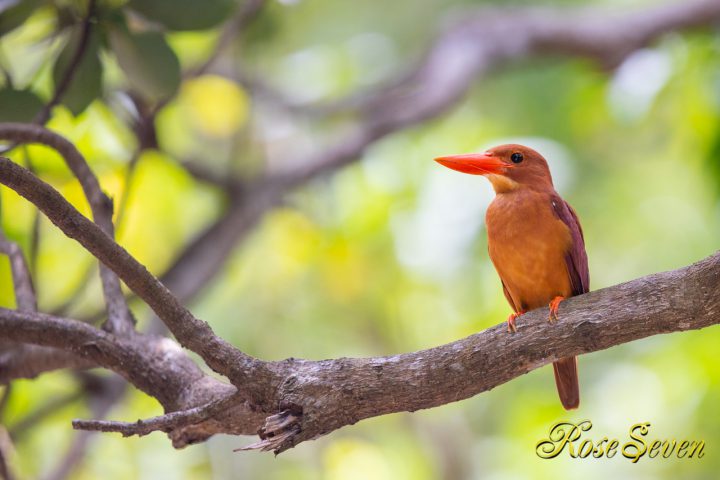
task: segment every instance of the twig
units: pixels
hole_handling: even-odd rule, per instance
[[[95,13],[96,0],[89,0],[86,16],[83,20],[82,28],[77,48],[74,53],[70,61],[66,70],[55,88],[54,94],[50,100],[37,115],[33,122],[38,125],[44,125],[48,120],[53,107],[58,104],[69,87],[76,72],[81,63],[89,42]]]
[[[215,47],[213,51],[207,59],[200,65],[194,69],[189,70],[184,76],[188,78],[199,76],[207,72],[209,69],[226,50],[237,36],[257,14],[265,4],[267,0],[245,0],[234,17],[227,23],[222,31]]]
[[[204,405],[181,411],[172,412],[164,415],[134,422],[109,421],[97,420],[72,420],[73,427],[77,430],[83,430],[121,433],[124,438],[132,435],[144,436],[156,431],[168,433],[175,429],[199,423],[224,411],[239,400],[238,395],[232,394],[210,402]]]
[[[22,311],[37,311],[37,303],[34,289],[29,269],[21,250],[17,244],[6,239],[0,228],[0,252],[6,255],[10,262],[12,276],[13,280],[16,304],[18,309]]]

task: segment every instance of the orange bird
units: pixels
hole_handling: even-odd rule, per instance
[[[537,152],[522,145],[508,144],[493,148],[483,153],[477,153],[438,157],[436,161],[449,168],[465,173],[484,176],[491,182],[496,194],[486,213],[489,255],[500,277],[504,293],[514,312],[507,319],[509,332],[516,332],[515,319],[525,312],[546,305],[550,307],[549,322],[556,320],[559,306],[564,298],[589,292],[589,270],[582,229],[575,211],[555,191],[547,161]],[[570,410],[579,406],[579,389],[576,357],[562,358],[553,363],[556,385],[563,408]]]

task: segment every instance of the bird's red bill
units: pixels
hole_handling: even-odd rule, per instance
[[[451,169],[464,173],[478,175],[497,174],[501,174],[505,173],[505,169],[509,168],[513,165],[506,163],[500,159],[484,153],[473,153],[469,154],[464,154],[436,157],[435,161]]]

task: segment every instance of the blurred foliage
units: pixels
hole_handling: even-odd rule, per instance
[[[487,253],[482,215],[493,194],[484,180],[437,168],[429,159],[440,154],[467,152],[512,140],[538,147],[549,159],[558,190],[577,210],[584,226],[593,289],[688,264],[716,251],[720,229],[720,41],[715,31],[670,36],[630,57],[614,72],[603,71],[586,61],[552,58],[517,61],[478,83],[462,104],[444,117],[390,136],[371,147],[358,163],[293,195],[286,205],[270,213],[191,309],[242,350],[265,359],[394,354],[449,342],[503,321],[509,311]],[[72,478],[453,479],[478,478],[712,478],[720,468],[720,416],[720,363],[717,328],[650,338],[580,358],[582,408],[569,414],[560,408],[549,368],[542,368],[476,398],[431,410],[367,420],[279,456],[231,453],[248,439],[223,437],[176,452],[162,434],[126,439],[111,434],[92,437],[87,460]],[[259,170],[291,166],[306,152],[321,148],[348,120],[340,116],[314,122],[261,96],[251,96],[241,84],[214,74],[184,79],[181,73],[202,64],[213,50],[223,23],[239,8],[233,1],[99,0],[87,51],[47,126],[70,138],[88,158],[103,187],[124,209],[118,225],[118,240],[154,272],[160,275],[193,237],[222,214],[227,202],[220,190],[193,178],[181,165],[186,159],[199,159],[205,168],[222,176],[248,178]],[[247,70],[297,102],[326,102],[375,85],[421,55],[443,21],[473,6],[508,2],[426,0],[335,2],[328,0],[270,1],[222,59],[229,69]],[[0,113],[0,120],[31,121],[60,83],[76,48],[88,2],[79,0],[31,1],[0,2]],[[592,419],[592,436],[626,439],[629,425],[649,420],[652,438],[704,439],[707,453],[702,460],[608,460],[538,459],[533,448],[554,421]],[[49,311],[75,297],[69,314],[82,316],[99,308],[101,296],[91,257],[42,218],[35,271],[41,309]],[[69,419],[91,415],[87,405],[77,400],[17,437],[15,464],[26,479],[52,470],[73,436]],[[32,381],[15,381],[3,422],[10,427],[51,399],[79,389],[71,374],[56,372]],[[87,215],[89,210],[79,187],[56,154],[41,146],[14,149],[12,159],[31,166]],[[0,189],[3,231],[30,254],[35,210],[6,188]],[[128,96],[159,110],[157,120],[158,150],[146,150],[136,157],[132,175],[126,174],[137,148]],[[162,413],[154,400],[132,391],[111,413],[112,418],[133,419]],[[0,258],[0,305],[14,306],[7,260]],[[545,4],[604,4],[623,9],[642,2],[565,2]],[[147,328],[146,310],[135,304],[142,329]]]

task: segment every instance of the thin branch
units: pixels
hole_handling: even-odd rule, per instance
[[[112,237],[114,230],[112,220],[113,206],[112,202],[103,192],[97,179],[82,155],[74,145],[63,137],[40,126],[30,124],[8,123],[0,123],[0,139],[7,139],[21,143],[39,143],[54,149],[61,155],[80,183],[92,211],[94,220],[105,233]],[[131,313],[126,304],[117,276],[105,266],[101,264],[100,272],[106,304],[108,311],[108,326],[110,330],[120,334],[126,334],[134,329],[134,320]]]
[[[0,228],[0,253],[5,254],[9,259],[13,281],[16,304],[18,309],[22,311],[37,311],[37,302],[33,285],[29,269],[21,249],[16,243],[8,241]]]
[[[156,431],[168,433],[176,429],[199,423],[219,414],[238,401],[237,395],[231,394],[203,405],[181,411],[174,412],[144,420],[138,420],[132,423],[128,422],[93,420],[73,420],[72,424],[74,429],[106,432],[120,432],[124,438],[132,435],[144,436]]]
[[[44,125],[49,119],[53,107],[60,103],[63,96],[71,84],[74,76],[81,63],[89,42],[95,13],[96,0],[89,0],[86,15],[83,20],[81,32],[77,47],[71,59],[65,72],[56,86],[53,96],[50,100],[37,115],[33,122],[38,125]]]
[[[170,339],[138,334],[132,339],[117,337],[79,321],[37,313],[21,312],[0,308],[0,336],[12,341],[30,343],[46,347],[62,348],[117,373],[141,390],[157,399],[168,412],[191,409],[236,394],[235,388],[204,373],[184,353],[181,348]],[[265,415],[261,409],[238,396],[237,402],[206,421],[178,429],[170,434],[174,445],[178,448],[205,440],[216,433],[243,434],[254,434],[262,423]]]
[[[168,412],[192,408],[235,393],[235,388],[202,372],[177,344],[170,339],[136,333],[133,338],[119,337],[76,320],[57,317],[41,313],[23,312],[0,308],[0,337],[17,342],[31,343],[39,346],[61,348],[106,369],[114,371],[141,390],[157,399]],[[239,400],[228,412],[232,416],[223,421],[223,429],[228,432],[250,434],[255,433],[263,418],[262,411],[254,410],[254,405]],[[204,439],[218,431],[207,433]]]
[[[186,72],[185,77],[187,78],[199,76],[207,72],[209,69],[228,48],[237,37],[257,15],[265,4],[267,0],[245,0],[238,10],[236,14],[227,22],[220,35],[213,51],[207,59],[200,65],[196,68]]]
[[[200,355],[211,368],[229,378],[241,391],[245,391],[255,400],[259,401],[263,397],[253,390],[254,385],[251,380],[257,375],[263,377],[273,377],[267,363],[259,361],[235,348],[224,340],[216,336],[209,325],[195,317],[140,263],[96,225],[83,216],[52,187],[8,159],[0,157],[0,182],[14,190],[32,203],[69,237],[77,241],[127,284],[155,313],[168,327],[182,345]]]

